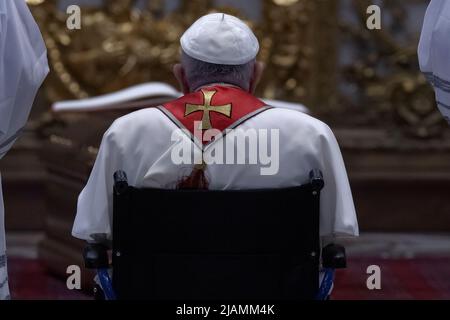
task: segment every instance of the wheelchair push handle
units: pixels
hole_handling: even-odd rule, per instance
[[[115,172],[113,176],[114,178],[114,190],[117,194],[121,194],[125,192],[125,191],[128,187],[128,183],[127,176],[125,172],[121,170],[119,170]]]
[[[323,189],[324,185],[323,173],[318,169],[314,169],[309,172],[310,183],[314,191],[320,192]]]
[[[104,245],[95,243],[91,243],[86,246],[83,252],[83,256],[86,269],[93,269],[108,268],[109,266],[108,248]]]

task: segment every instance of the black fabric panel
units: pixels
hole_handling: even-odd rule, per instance
[[[115,195],[114,204],[113,248],[114,283],[119,299],[313,299],[318,287],[319,229],[319,195],[314,196],[309,185],[294,188],[267,190],[217,191],[142,189],[129,188],[121,196]]]

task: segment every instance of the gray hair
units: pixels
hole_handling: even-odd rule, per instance
[[[181,62],[185,71],[186,79],[191,89],[196,89],[204,85],[214,83],[229,83],[240,87],[245,90],[250,90],[249,86],[253,73],[256,60],[255,59],[243,65],[230,65],[214,64],[201,61],[191,57],[182,51]]]

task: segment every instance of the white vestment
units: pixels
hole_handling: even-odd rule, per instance
[[[26,122],[37,91],[48,72],[46,49],[40,32],[24,0],[1,0],[0,5],[0,159],[5,155],[20,134]],[[5,299],[9,297],[6,263],[6,250],[4,226],[4,209],[0,182],[0,299]]]
[[[358,228],[354,205],[345,167],[338,144],[329,126],[312,117],[297,111],[278,108],[274,108],[260,113],[237,126],[237,135],[242,134],[249,129],[269,129],[279,129],[279,171],[273,175],[261,175],[261,168],[268,167],[260,163],[251,165],[249,160],[242,164],[207,164],[206,175],[210,184],[208,189],[220,189],[280,188],[300,185],[309,181],[308,175],[311,169],[317,168],[323,171],[325,183],[321,198],[320,234],[324,237],[347,236],[358,236]],[[196,154],[201,154],[201,149],[164,114],[158,108],[147,108],[130,114],[116,120],[104,135],[95,164],[87,184],[79,196],[77,213],[72,232],[73,236],[90,241],[94,240],[93,235],[104,234],[111,240],[112,218],[113,175],[116,170],[125,170],[129,184],[138,187],[173,188],[182,177],[191,174],[193,165],[174,164],[173,157],[174,150],[179,150],[181,145],[189,145]],[[224,136],[225,142],[234,141],[230,134]],[[213,147],[220,139],[211,143],[208,147]]]
[[[450,124],[450,41],[449,37],[450,33],[450,1],[446,0],[432,0],[429,5],[425,17],[422,32],[418,49],[420,67],[422,71],[433,86],[435,90],[437,104],[439,109],[446,119]]]

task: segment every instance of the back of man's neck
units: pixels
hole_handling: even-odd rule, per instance
[[[246,91],[246,90],[239,86],[233,84],[222,82],[213,82],[215,83],[210,83],[203,85],[202,85],[198,87],[194,90],[190,91],[192,92],[196,92],[204,88],[215,86],[224,86],[233,87],[242,90]]]

